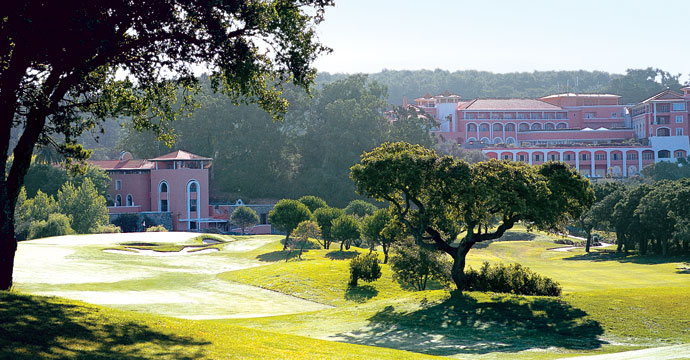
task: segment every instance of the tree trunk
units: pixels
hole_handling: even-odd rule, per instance
[[[289,243],[290,233],[288,233],[285,238],[284,243],[283,251],[286,251],[288,247]]]
[[[387,264],[388,258],[388,247],[386,245],[382,245],[383,250],[384,254],[384,264]]]
[[[8,200],[7,188],[2,183],[3,187],[0,191],[0,203],[2,207],[0,211],[0,290],[9,290],[12,286],[14,260],[17,247],[17,242],[14,233],[14,227],[13,218],[15,201]]]
[[[466,278],[464,270],[466,263],[466,256],[469,251],[474,244],[473,242],[462,242],[458,248],[453,258],[453,263],[451,273],[451,277],[457,288],[460,293],[466,288]]]
[[[617,250],[616,251],[620,253],[621,252],[622,252],[624,240],[624,236],[623,235],[620,231],[616,231]]]
[[[592,235],[591,230],[589,231],[587,231],[586,248],[585,247],[586,253],[588,253],[590,252],[590,248],[592,239]]]

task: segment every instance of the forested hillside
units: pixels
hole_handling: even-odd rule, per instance
[[[668,87],[674,89],[680,88],[679,77],[659,69],[648,68],[627,71],[625,75],[594,71],[550,71],[500,74],[476,71],[385,71],[368,75],[355,75],[320,73],[312,97],[294,88],[287,88],[285,95],[291,104],[283,123],[274,123],[267,114],[254,105],[235,105],[224,95],[211,92],[206,79],[199,109],[189,117],[180,117],[172,126],[177,138],[172,150],[182,149],[215,159],[211,179],[213,201],[229,201],[241,196],[245,199],[294,197],[309,194],[321,196],[334,205],[344,205],[355,197],[353,185],[348,177],[348,168],[359,161],[360,154],[386,141],[402,140],[430,146],[432,141],[428,133],[429,121],[398,112],[398,121],[389,122],[383,113],[402,103],[403,95],[410,101],[427,93],[434,95],[448,90],[467,99],[478,97],[538,97],[564,91],[615,93],[622,96],[621,103],[638,102]],[[105,123],[103,132],[98,128],[84,134],[79,141],[94,152],[91,158],[100,159],[114,158],[123,150],[131,151],[137,158],[149,158],[172,151],[151,133],[137,133],[126,119],[114,119]]]

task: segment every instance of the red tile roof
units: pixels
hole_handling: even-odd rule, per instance
[[[647,103],[652,101],[661,100],[683,100],[682,94],[679,93],[675,91],[667,89],[641,102],[642,103]]]
[[[146,160],[138,160],[93,160],[87,161],[91,164],[104,170],[147,170],[155,168],[155,164]]]
[[[182,150],[178,150],[149,160],[152,161],[158,161],[179,160],[213,160],[210,158],[204,157],[197,155]]]
[[[529,111],[563,111],[561,107],[547,103],[543,101],[534,99],[477,99],[464,108],[467,110],[473,110],[477,111],[488,110],[506,110]]]

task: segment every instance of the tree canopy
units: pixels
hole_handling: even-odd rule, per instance
[[[330,0],[254,1],[188,1],[166,0],[128,1],[81,1],[64,2],[26,1],[8,3],[1,8],[0,19],[0,147],[0,168],[4,169],[10,152],[10,135],[14,129],[21,129],[21,135],[13,150],[14,160],[7,176],[0,179],[0,289],[8,289],[11,285],[16,243],[13,226],[14,207],[36,144],[53,144],[69,158],[84,159],[89,153],[75,143],[80,133],[98,126],[105,118],[124,115],[132,118],[135,130],[152,129],[162,137],[168,132],[170,120],[194,108],[193,93],[198,89],[195,71],[203,69],[209,72],[213,88],[222,92],[236,103],[254,102],[278,120],[286,112],[287,102],[280,94],[284,83],[290,82],[307,89],[316,75],[312,64],[317,56],[329,51],[317,38],[315,27],[322,20],[325,8],[334,3]],[[183,95],[177,103],[180,90]]]
[[[269,219],[272,225],[278,230],[286,233],[283,250],[286,250],[289,246],[290,237],[295,228],[302,222],[311,219],[312,215],[307,206],[297,200],[287,199],[281,199],[269,213]]]
[[[444,251],[453,257],[452,279],[461,291],[464,286],[465,257],[475,243],[499,238],[519,221],[530,228],[547,229],[562,228],[570,221],[579,217],[594,202],[594,195],[589,182],[567,164],[551,162],[538,166],[531,166],[524,163],[492,160],[471,165],[463,161],[447,156],[440,157],[433,151],[420,146],[400,142],[384,144],[370,152],[362,154],[361,163],[351,167],[351,176],[360,194],[368,196],[378,201],[387,201],[397,220],[405,224],[407,231],[413,235],[418,246]],[[466,233],[457,246],[453,243],[462,232]]]

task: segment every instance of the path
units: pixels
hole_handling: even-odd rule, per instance
[[[690,359],[690,344],[679,345],[653,348],[608,354],[566,358],[569,360],[645,360],[649,359],[660,360],[685,359]]]

